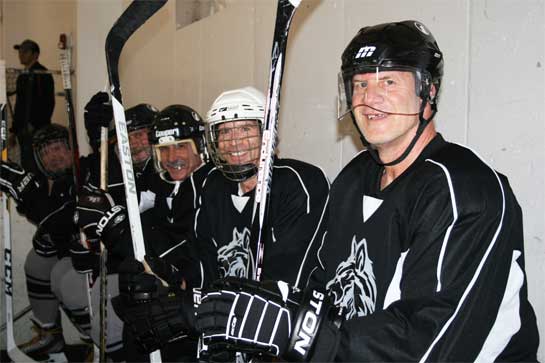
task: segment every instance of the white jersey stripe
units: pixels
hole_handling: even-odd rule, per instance
[[[503,186],[496,172],[476,153],[472,150],[468,148],[471,151],[486,165],[490,168],[497,180],[501,191],[502,203],[502,208],[500,221],[491,241],[490,242],[473,276],[462,296],[452,316],[447,321],[439,333],[422,357],[419,362],[425,362],[428,358],[435,346],[443,336],[450,325],[455,318],[473,287],[491,251],[494,246],[502,226],[505,213],[505,195]]]
[[[297,277],[294,285],[295,287],[299,287],[300,280],[303,269],[309,252],[316,239],[316,236],[320,229],[327,207],[329,199],[329,195],[328,195],[321,214],[320,219],[313,234],[311,241],[308,243],[307,248],[300,266],[301,266],[297,274]],[[301,286],[302,289],[305,286]],[[322,244],[323,246],[323,241]]]
[[[289,166],[280,166],[274,165],[273,168],[277,168],[278,169],[282,168],[291,170],[297,177],[307,197],[307,208],[306,210],[308,215],[310,212],[310,196],[306,187],[299,173],[293,168]]]
[[[440,292],[442,287],[441,280],[441,274],[444,257],[449,238],[452,230],[458,218],[458,214],[455,195],[452,183],[451,175],[445,165],[442,164],[430,159],[426,159],[426,161],[438,165],[444,172],[448,183],[451,200],[452,210],[453,216],[453,220],[447,229],[444,237],[441,249],[436,273],[437,277],[437,281],[436,292]]]
[[[169,249],[163,252],[159,257],[162,258],[171,252],[178,247],[182,245],[188,241],[186,240],[184,240]]]
[[[515,250],[513,253],[510,271],[506,288],[499,310],[496,320],[479,354],[474,362],[483,363],[496,361],[497,357],[501,354],[512,338],[519,330],[521,326],[521,319],[519,314],[520,308],[520,298],[519,293],[524,283],[524,274],[516,260],[522,255],[521,251]]]

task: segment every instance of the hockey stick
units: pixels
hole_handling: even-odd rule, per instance
[[[118,68],[121,52],[129,37],[166,3],[166,0],[156,0],[154,1],[133,1],[115,23],[106,38],[106,60],[111,91],[117,140],[125,189],[130,227],[135,258],[140,261],[144,261],[145,250],[137,196],[136,183],[134,174],[130,147],[121,92]],[[160,350],[150,353],[150,362],[161,362]]]
[[[60,53],[59,56],[62,77],[68,121],[70,133],[70,145],[72,149],[73,157],[73,175],[74,185],[77,191],[81,185],[80,175],[79,152],[79,147],[77,139],[75,116],[73,106],[71,80],[70,70],[71,56],[70,51],[67,46],[67,39],[65,34],[61,34],[59,42]]]
[[[12,317],[13,323],[14,323],[25,315],[32,310],[32,306],[28,305],[26,307],[17,313],[13,315],[13,319]],[[3,323],[0,327],[0,331],[4,331],[7,327],[7,323]],[[2,281],[4,281],[4,278],[2,278]]]
[[[99,309],[100,326],[99,362],[106,362],[106,345],[107,323],[107,298],[108,294],[107,283],[107,267],[106,267],[108,252],[106,248],[102,242],[100,242],[100,264],[99,268],[100,278],[100,311]],[[108,128],[101,126],[100,164],[100,188],[105,191],[107,191],[107,186],[108,144]]]
[[[294,15],[301,0],[278,0],[276,19],[273,41],[266,109],[258,171],[258,179],[256,187],[254,203],[252,231],[251,235],[257,247],[257,254],[255,264],[255,280],[260,280],[263,267],[264,249],[264,239],[265,225],[267,217],[272,179],[274,156],[277,140],[278,118],[280,103],[280,97],[283,73],[289,29]],[[254,218],[257,210],[258,218]]]
[[[6,333],[6,337],[7,353],[14,362],[33,362],[34,360],[21,351],[15,343],[14,334],[13,299],[12,258],[11,249],[12,249],[10,217],[8,200],[8,196],[2,192],[1,202],[3,225],[4,259],[4,270],[5,278],[4,285],[6,322],[7,326]],[[5,61],[0,59],[0,112],[1,116],[0,135],[0,146],[3,161],[7,160],[7,124],[5,108],[6,104]]]
[[[58,46],[59,48],[59,59],[64,92],[65,101],[69,124],[70,147],[71,147],[73,158],[73,167],[72,169],[76,200],[77,204],[77,194],[81,185],[80,157],[79,156],[79,146],[77,138],[77,133],[72,94],[71,79],[71,54],[70,49],[67,43],[67,37],[64,33],[60,35]],[[92,273],[88,273],[86,276],[87,280],[87,291],[88,309],[90,317],[92,318],[93,312],[91,301]],[[80,231],[80,242],[83,246],[87,245],[86,237],[82,231]]]

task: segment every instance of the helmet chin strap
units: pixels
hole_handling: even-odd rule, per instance
[[[414,146],[426,127],[434,117],[437,111],[436,107],[432,102],[432,113],[428,119],[425,119],[423,115],[426,104],[427,104],[428,98],[426,98],[422,103],[418,113],[400,113],[386,112],[364,104],[359,104],[351,108],[350,110],[353,122],[360,135],[361,141],[377,164],[384,166],[392,166],[398,164],[404,160],[412,150]],[[387,163],[384,163],[380,158],[376,149],[365,138],[362,132],[358,126],[353,111],[356,107],[365,106],[379,112],[390,115],[413,116],[419,115],[419,125],[415,135],[408,146],[400,156],[394,160]]]

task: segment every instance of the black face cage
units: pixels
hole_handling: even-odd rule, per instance
[[[236,182],[242,182],[252,177],[257,174],[258,168],[254,163],[250,163],[237,165],[230,164],[222,157],[222,153],[219,149],[218,142],[218,126],[225,122],[217,122],[212,124],[208,123],[206,125],[206,141],[209,157],[216,167],[227,179]],[[260,120],[255,120],[260,126],[261,126]],[[260,134],[260,139],[262,135],[262,131],[260,127]],[[258,148],[262,147],[260,142]],[[231,122],[234,120],[224,121],[227,122]]]
[[[71,173],[71,169],[67,169],[54,171],[47,170],[42,160],[40,153],[41,149],[49,144],[57,142],[61,142],[66,146],[68,150],[71,150],[70,145],[68,140],[64,138],[57,139],[51,139],[41,143],[33,145],[33,150],[34,158],[40,172],[50,179],[55,180]]]

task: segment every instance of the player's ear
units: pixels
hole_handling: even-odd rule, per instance
[[[437,89],[435,84],[433,84],[430,86],[429,95],[429,99],[431,104],[435,103],[435,101],[437,94]]]

